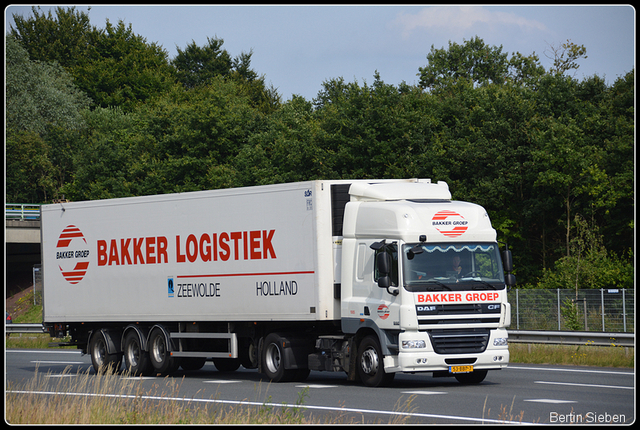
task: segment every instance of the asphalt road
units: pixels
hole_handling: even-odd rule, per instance
[[[511,364],[507,369],[490,372],[484,382],[478,385],[462,385],[453,378],[434,378],[429,374],[398,374],[390,388],[368,388],[347,381],[344,373],[312,372],[304,383],[271,383],[256,371],[243,369],[230,373],[220,373],[210,361],[199,371],[177,372],[171,377],[138,377],[135,383],[144,384],[146,388],[174,383],[179,383],[179,393],[172,394],[177,398],[191,400],[192,404],[245,405],[261,406],[268,402],[275,407],[294,406],[302,400],[307,412],[318,418],[327,415],[343,417],[344,421],[375,423],[387,423],[402,419],[407,423],[449,423],[453,424],[516,423],[631,423],[635,421],[635,377],[632,369]],[[36,369],[50,380],[52,388],[58,380],[83,371],[93,375],[90,357],[74,350],[7,350],[5,354],[6,386],[8,390],[21,389],[20,384],[32,378]],[[52,395],[47,386],[38,389]],[[405,406],[411,398],[410,408]]]

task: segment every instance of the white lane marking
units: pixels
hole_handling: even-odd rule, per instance
[[[524,399],[522,400],[528,402],[549,403],[553,404],[566,403],[577,403],[577,401],[564,400],[552,399]]]
[[[156,377],[148,376],[132,376],[130,377],[121,377],[122,380],[152,380],[157,379]]]
[[[589,387],[602,388],[625,389],[634,389],[634,387],[624,386],[599,385],[595,384],[570,383],[564,382],[541,381],[534,381],[534,383],[542,384],[565,385],[572,386]]]
[[[297,388],[311,388],[315,389],[330,388],[336,388],[339,386],[332,385],[328,385],[312,384],[308,384],[306,385],[296,385]]]
[[[17,349],[19,350],[7,350],[4,352],[11,353],[44,353],[49,354],[53,353],[76,354],[82,354],[82,352],[78,350],[23,350]]]
[[[79,396],[133,399],[140,399],[178,401],[189,402],[228,404],[245,406],[298,408],[310,410],[319,410],[340,412],[363,413],[382,415],[402,416],[426,418],[435,418],[482,423],[511,424],[522,424],[522,421],[513,421],[459,416],[393,411],[383,410],[352,408],[306,405],[263,402],[240,401],[211,399],[204,399],[154,396],[142,395],[99,394],[91,393],[56,392],[45,391],[7,390],[6,393],[25,394]]]
[[[226,384],[239,383],[243,382],[242,381],[234,380],[209,380],[207,381],[203,381],[203,383]]]
[[[46,364],[88,364],[84,362],[72,361],[40,361],[36,360],[34,361],[30,361],[31,363]]]
[[[511,366],[506,369],[513,370],[529,370],[552,371],[570,372],[589,373],[607,374],[624,375],[628,375],[632,376],[634,373],[625,372],[609,371],[589,370],[577,369],[571,369],[549,368],[544,368],[513,366]]]
[[[424,391],[405,391],[401,392],[404,394],[408,394],[427,395],[435,395],[448,394],[448,392],[425,391]]]

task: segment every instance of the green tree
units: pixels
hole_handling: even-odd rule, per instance
[[[248,144],[244,145],[235,159],[234,165],[243,186],[301,181],[330,178],[336,175],[331,171],[328,153],[318,146],[316,139],[319,129],[319,125],[312,108],[312,103],[299,96],[295,96],[280,108],[264,119],[264,125],[248,138]]]
[[[136,140],[139,134],[136,128],[136,118],[134,114],[124,112],[119,108],[103,108],[99,107],[86,114],[87,128],[86,132],[80,137],[83,143],[81,149],[73,154],[74,173],[72,178],[67,180],[63,188],[65,195],[70,199],[76,201],[133,196],[138,194],[137,183],[141,178],[136,178],[131,174],[132,167],[146,157],[137,150],[137,143],[143,144],[148,143]],[[145,169],[153,170],[152,160],[145,160],[149,162]],[[145,147],[142,151],[150,149]]]
[[[571,250],[570,255],[557,260],[553,270],[545,270],[541,279],[537,286],[541,288],[582,289],[607,288],[622,288],[633,289],[634,275],[633,264],[628,260],[623,259],[610,252],[604,247],[602,238],[596,226],[590,224],[580,216],[576,216],[573,223],[576,231],[570,244]]]
[[[5,178],[6,194],[6,201],[13,203],[44,203],[52,196],[52,190],[50,184],[50,177],[53,167],[50,158],[50,147],[39,134],[32,131],[19,131],[7,135],[5,144],[6,158],[6,174]]]
[[[105,29],[98,29],[90,25],[88,13],[76,11],[75,7],[67,8],[57,7],[55,18],[50,10],[48,14],[40,13],[34,6],[32,10],[33,16],[28,18],[14,15],[16,27],[11,29],[11,33],[27,51],[33,60],[57,62],[68,71],[74,79],[74,83],[92,99],[95,105],[104,107],[111,106],[119,106],[126,111],[131,111],[135,105],[158,93],[167,90],[174,81],[173,70],[168,61],[167,52],[154,43],[148,44],[145,38],[134,33],[130,24],[126,26],[121,20],[114,26],[107,20]]]
[[[200,48],[194,41],[183,50],[178,47],[178,55],[170,62],[176,70],[178,79],[186,88],[191,89],[203,85],[209,84],[213,78],[220,76],[234,81],[250,99],[253,105],[266,114],[271,113],[280,106],[281,99],[275,88],[266,86],[264,76],[260,76],[251,67],[251,58],[254,52],[242,53],[233,59],[226,49],[222,49],[223,39],[207,37],[207,44]]]
[[[225,40],[216,38],[211,39],[207,36],[207,44],[200,48],[194,41],[187,45],[185,49],[177,48],[178,53],[171,63],[176,70],[178,81],[182,83],[186,88],[191,88],[208,83],[214,76],[228,76],[232,70],[233,61],[229,53],[222,46]]]
[[[548,58],[553,59],[553,65],[548,71],[553,74],[563,74],[570,70],[579,68],[577,61],[581,58],[589,58],[586,54],[587,50],[583,45],[577,45],[569,39],[558,47],[549,44],[545,54]]]
[[[50,9],[47,14],[34,6],[32,10],[33,16],[26,18],[20,15],[13,14],[15,25],[10,27],[10,34],[26,49],[31,60],[36,61],[55,62],[70,70],[74,67],[85,62],[89,58],[93,58],[94,50],[93,44],[98,31],[95,27],[91,26],[88,14],[71,7],[66,9],[59,6],[55,8],[56,18]]]
[[[235,158],[261,123],[261,116],[236,84],[221,77],[211,79],[210,84],[189,90],[178,84],[168,92],[146,103],[136,113],[138,131],[148,146],[143,153],[152,161],[152,168],[145,172],[143,163],[137,167],[136,175],[141,178],[137,181],[140,194],[190,191],[238,186],[234,164]]]
[[[483,40],[476,36],[472,40],[465,41],[462,45],[449,41],[449,49],[435,49],[432,44],[431,50],[427,55],[428,65],[419,68],[420,84],[421,88],[432,88],[437,86],[446,85],[461,78],[471,81],[479,85],[490,83],[502,84],[506,79],[509,65],[507,60],[508,54],[502,52],[502,46],[498,47],[486,45]]]
[[[167,52],[155,43],[148,44],[145,38],[133,32],[131,24],[127,26],[121,20],[114,26],[107,20],[105,30],[100,32],[94,39],[95,55],[71,70],[77,84],[82,89],[101,107],[118,106],[126,112],[132,111],[136,106],[152,97],[168,90],[173,84],[175,80],[173,68],[169,65]]]
[[[30,60],[27,53],[12,35],[7,35],[6,42],[6,157],[7,162],[6,185],[7,197],[14,202],[41,203],[53,198],[59,197],[61,187],[67,177],[71,174],[72,164],[69,160],[69,153],[78,150],[77,146],[65,152],[57,143],[61,141],[55,137],[62,133],[71,136],[79,133],[85,126],[83,114],[88,108],[89,99],[73,85],[72,78],[58,64]]]
[[[56,125],[72,129],[77,129],[83,126],[82,110],[87,108],[89,104],[89,98],[75,86],[70,75],[57,64],[31,60],[26,50],[17,42],[13,36],[9,35],[6,39],[6,123],[8,132],[15,131],[32,131],[39,134],[44,134],[49,126]]]

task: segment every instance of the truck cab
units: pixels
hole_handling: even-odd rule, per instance
[[[342,245],[341,323],[343,332],[354,334],[361,339],[370,338],[369,342],[359,344],[356,361],[359,377],[367,385],[379,385],[392,378],[395,372],[433,372],[437,376],[454,376],[462,382],[481,382],[488,370],[505,368],[509,359],[506,328],[510,323],[510,306],[507,301],[507,283],[514,283],[513,274],[505,277],[500,250],[488,215],[482,207],[472,203],[453,201],[446,183],[420,180],[410,184],[384,183],[376,184],[354,183],[349,190],[351,199],[345,208]]]

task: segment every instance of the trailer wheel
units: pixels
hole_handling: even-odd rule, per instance
[[[206,362],[206,358],[202,357],[183,357],[180,362],[180,366],[183,370],[188,371],[193,371],[200,370],[204,366]]]
[[[241,363],[240,359],[226,358],[213,358],[213,362],[215,366],[219,372],[234,372],[239,368]]]
[[[358,374],[364,385],[372,387],[385,386],[389,384],[393,379],[396,373],[385,373],[384,369],[383,358],[379,342],[375,336],[368,336],[363,339],[358,348],[357,369]]]
[[[149,356],[150,362],[155,372],[163,374],[171,373],[179,367],[179,363],[177,359],[170,354],[168,342],[163,332],[159,329],[154,329],[149,338]]]
[[[109,354],[106,341],[102,333],[98,332],[93,335],[90,342],[89,349],[93,367],[96,373],[102,371],[106,373],[114,373],[119,371],[122,361],[122,354]]]
[[[124,353],[125,368],[133,375],[140,375],[148,373],[151,368],[149,361],[149,357],[147,352],[143,350],[140,339],[136,332],[132,331],[125,336],[123,351]]]
[[[265,339],[262,354],[262,361],[265,375],[274,382],[286,382],[291,380],[295,375],[295,370],[288,370],[284,368],[284,351],[281,337],[274,333],[270,333]]]
[[[468,373],[456,374],[455,377],[460,383],[467,384],[478,384],[484,380],[488,372],[487,370],[475,370],[474,372]]]

